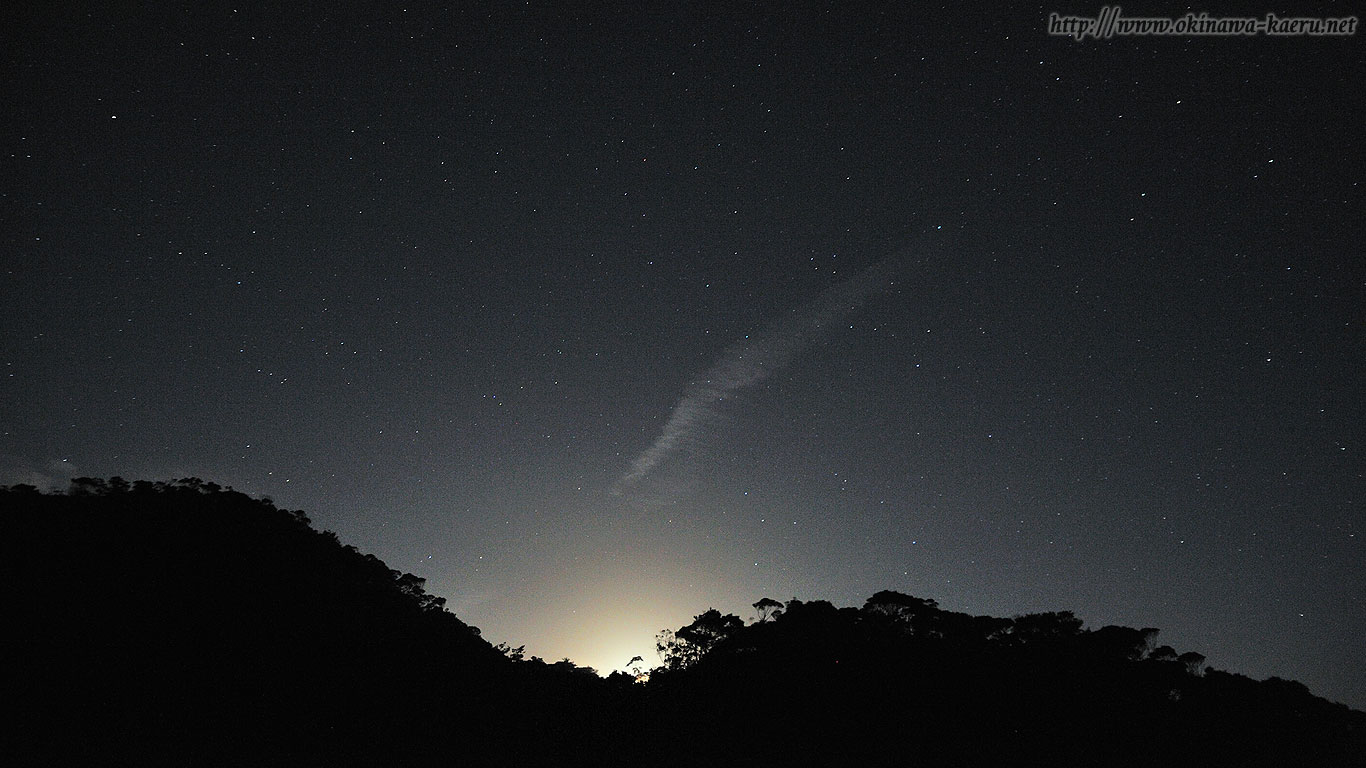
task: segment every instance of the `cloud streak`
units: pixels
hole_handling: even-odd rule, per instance
[[[810,344],[828,335],[834,327],[854,313],[872,296],[890,285],[902,258],[894,255],[868,268],[853,277],[828,288],[807,303],[791,310],[782,318],[772,323],[760,333],[728,347],[714,365],[688,386],[656,440],[635,459],[613,488],[614,493],[621,494],[642,482],[659,466],[680,452],[692,450],[701,444],[719,417],[721,404],[737,391],[759,384],[788,365]]]

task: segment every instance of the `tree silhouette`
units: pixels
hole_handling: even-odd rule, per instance
[[[1056,643],[1078,637],[1084,623],[1070,611],[1025,614],[1013,619],[1012,636],[1018,641],[1025,644]]]
[[[765,597],[751,605],[756,611],[758,623],[763,623],[774,617],[782,612],[783,604],[776,600]]]
[[[919,598],[888,590],[883,590],[868,598],[862,609],[866,613],[883,618],[901,627],[907,632],[924,635],[929,634],[932,621],[937,614],[937,604],[935,600]]]
[[[1148,656],[1148,660],[1158,662],[1175,662],[1179,659],[1177,653],[1171,646],[1163,645],[1152,650]]]
[[[1203,675],[1203,667],[1206,657],[1200,653],[1191,651],[1183,653],[1177,658],[1177,662],[1184,666],[1188,674],[1198,676]]]
[[[667,669],[682,669],[693,665],[721,642],[745,626],[742,619],[732,614],[722,615],[717,609],[711,609],[695,617],[693,622],[677,630],[661,632],[656,646]]]
[[[931,599],[918,598],[889,590],[884,590],[876,593],[865,601],[863,609],[868,612],[880,614],[895,618],[906,618],[914,615],[927,613],[937,608],[937,602]]]
[[[1122,658],[1130,660],[1139,660],[1148,656],[1153,646],[1153,642],[1159,633],[1159,629],[1153,628],[1135,629],[1128,627],[1109,625],[1091,633],[1087,641],[1104,656]]]

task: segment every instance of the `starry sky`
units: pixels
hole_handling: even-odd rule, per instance
[[[1066,38],[1046,34],[1049,11],[1094,15],[1099,6],[1023,6],[992,13],[911,3],[637,4],[513,2],[302,4],[32,4],[4,11],[0,119],[0,482],[63,487],[70,476],[201,477],[308,512],[317,527],[418,576],[489,639],[609,671],[639,654],[654,663],[653,635],[713,606],[748,617],[761,596],[855,604],[882,588],[937,599],[946,609],[1000,615],[1072,609],[1089,623],[1162,627],[1160,640],[1233,672],[1298,679],[1323,696],[1366,708],[1363,435],[1363,60],[1361,38]]]

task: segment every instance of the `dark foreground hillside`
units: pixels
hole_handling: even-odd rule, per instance
[[[574,711],[548,725],[542,711],[565,675],[521,669],[425,592],[421,580],[341,544],[334,534],[313,530],[305,516],[199,480],[127,484],[117,481],[78,481],[68,495],[45,495],[26,487],[0,490],[0,649],[7,717],[0,754],[18,755],[28,765],[370,765],[526,764],[525,750],[573,751],[592,738],[559,725],[575,721]]]
[[[712,611],[659,638],[662,663],[643,685],[620,673],[604,680],[569,663],[548,664],[491,646],[423,589],[422,582],[311,528],[305,516],[199,480],[129,484],[117,481],[78,480],[68,494],[43,494],[26,487],[0,488],[0,697],[6,709],[0,751],[10,765],[433,765],[894,765],[903,766],[1094,765],[1366,765],[1366,715],[1315,697],[1296,682],[1258,681],[1202,667],[1203,657],[1158,645],[1156,630],[1109,627],[1088,631],[1068,612],[1000,619],[943,611],[933,601],[882,591],[860,608],[837,608],[825,602],[760,600],[753,623]]]
[[[1087,632],[1070,612],[1035,614],[1006,619],[942,611],[932,601],[882,591],[858,608],[836,608],[826,601],[754,604],[764,618],[750,625],[712,610],[660,640],[666,664],[652,676],[648,692],[655,712],[668,711],[677,728],[660,735],[665,755],[684,754],[690,733],[706,734],[704,741],[739,755],[758,746],[778,764],[850,765],[1285,766],[1366,765],[1366,715],[1312,696],[1302,684],[1273,678],[1263,682],[1203,667],[1203,656],[1155,644],[1158,630],[1109,626]]]

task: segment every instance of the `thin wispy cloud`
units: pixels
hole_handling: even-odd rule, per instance
[[[760,332],[728,347],[713,366],[691,383],[673,409],[660,434],[650,446],[635,458],[630,467],[615,484],[613,491],[620,494],[638,485],[662,464],[681,453],[693,451],[704,442],[720,418],[722,404],[736,392],[757,385],[787,366],[808,346],[829,333],[879,291],[890,287],[903,257],[893,256],[865,269],[851,278],[830,287],[802,306],[795,308]]]

